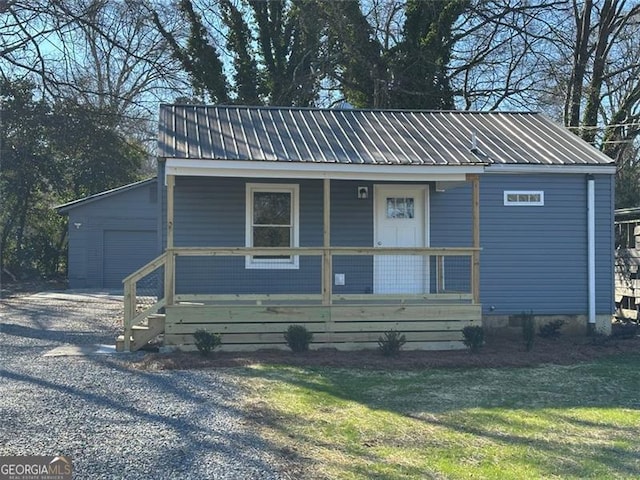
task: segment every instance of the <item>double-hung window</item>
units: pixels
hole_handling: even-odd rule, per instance
[[[274,184],[248,183],[246,189],[246,246],[255,248],[266,247],[298,247],[299,201],[299,186],[295,184]],[[246,257],[245,268],[280,269],[297,269],[299,265],[299,257],[291,255],[255,255]]]

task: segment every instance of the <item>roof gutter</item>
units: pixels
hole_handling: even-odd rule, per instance
[[[526,164],[493,164],[486,167],[485,173],[512,174],[528,174],[549,173],[560,174],[558,173],[575,174],[616,174],[616,165],[610,164],[554,165]]]

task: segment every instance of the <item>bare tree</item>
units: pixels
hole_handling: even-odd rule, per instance
[[[618,167],[618,207],[640,202],[638,143],[640,137],[640,3],[636,0],[580,0],[564,1],[542,0],[494,0],[473,2],[457,26],[457,38],[450,68],[451,81],[458,96],[458,106],[467,109],[488,110],[504,108],[514,109],[542,110],[617,161]]]
[[[454,30],[455,45],[453,51],[449,74],[457,95],[459,108],[475,110],[518,109],[530,109],[533,100],[545,90],[545,74],[550,33],[562,29],[560,19],[567,6],[566,1],[548,0],[523,1],[519,0],[478,0],[471,3]]]
[[[636,74],[640,63],[638,44],[634,45],[630,38],[640,35],[640,4],[623,0],[605,0],[600,4],[593,5],[592,0],[585,0],[582,4],[574,0],[575,40],[573,46],[573,62],[565,110],[565,123],[571,127],[584,127],[580,134],[584,139],[592,143],[596,142],[596,130],[590,127],[597,127],[604,109],[610,111],[610,120],[621,121],[634,121],[629,116],[640,101],[640,78],[635,74],[635,79],[629,77],[629,73]],[[604,94],[613,93],[620,89],[626,90],[626,94],[618,99],[617,106],[611,103],[612,97]],[[606,92],[607,86],[614,91]],[[619,55],[632,55],[623,57]]]
[[[148,10],[142,0],[72,0],[60,1],[34,0],[24,1],[6,1],[0,11],[0,46],[2,53],[0,60],[0,70],[5,77],[29,76],[38,79],[44,92],[53,98],[72,98],[79,102],[106,109],[121,117],[128,126],[140,124],[139,119],[155,116],[157,100],[183,93],[188,86],[183,72],[167,50],[165,41],[152,23]],[[135,122],[125,122],[129,118]]]
[[[30,73],[42,79],[44,87],[48,86],[51,76],[50,61],[58,55],[56,51],[60,48],[57,41],[61,34],[65,34],[76,27],[72,19],[66,19],[56,15],[50,1],[42,0],[25,1],[17,0],[6,0],[0,4],[0,71],[5,78],[12,76],[23,76]]]
[[[600,2],[573,0],[571,16],[567,17],[567,24],[572,26],[573,36],[567,39],[556,38],[554,43],[558,49],[558,58],[565,58],[569,69],[566,88],[562,87],[563,78],[556,78],[557,91],[564,93],[564,123],[576,133],[615,160],[618,167],[616,201],[618,207],[637,206],[640,202],[640,186],[637,181],[640,175],[640,3],[636,1],[618,0],[607,0]]]
[[[95,3],[96,8],[87,11],[76,33],[80,42],[74,42],[67,67],[64,73],[65,83],[74,87],[86,103],[109,108],[120,115],[127,115],[133,108],[153,106],[167,91],[174,94],[185,88],[184,78],[178,65],[169,57],[164,40],[152,25],[146,12],[140,9],[140,2],[130,1],[103,0],[101,4]]]

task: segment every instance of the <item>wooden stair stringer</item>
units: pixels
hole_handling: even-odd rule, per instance
[[[131,352],[136,351],[143,347],[159,335],[165,332],[165,314],[151,314],[143,323],[133,326],[130,346]],[[120,352],[124,351],[124,335],[119,335],[116,340],[116,350]]]

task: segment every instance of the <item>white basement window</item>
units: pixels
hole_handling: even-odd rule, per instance
[[[246,183],[246,247],[297,247],[299,243],[299,186],[295,184],[278,184]],[[299,269],[299,256],[260,255],[259,256],[247,256],[245,262],[246,268],[269,269]]]
[[[544,206],[544,191],[504,191],[504,206]]]

